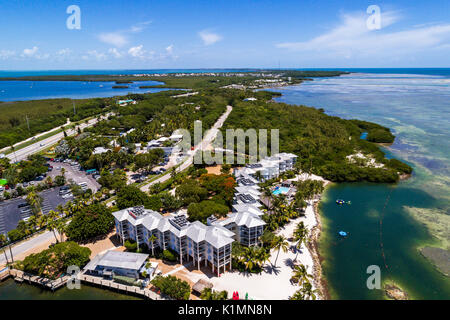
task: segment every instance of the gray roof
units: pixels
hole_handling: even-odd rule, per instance
[[[139,270],[145,262],[149,256],[148,254],[144,254],[128,252],[108,251],[103,254],[99,254],[87,264],[84,268],[86,270],[95,270],[99,266],[111,268],[121,268],[135,270]]]
[[[255,214],[259,216],[263,215],[264,214],[262,210],[260,208],[259,210],[258,204],[235,204],[231,207],[233,207],[234,211],[239,212],[243,212],[247,211]]]
[[[206,241],[212,245],[216,248],[220,248],[224,246],[233,242],[234,233],[224,227],[215,225],[211,226],[207,226],[197,220],[189,225],[189,227],[187,230],[186,235],[195,242],[198,243],[202,241]]]
[[[245,225],[248,228],[256,227],[265,225],[266,223],[258,216],[257,215],[247,211],[243,212],[236,212],[228,215],[228,218],[224,220],[217,223],[223,226],[227,225],[231,223],[235,223],[237,226],[241,226]]]

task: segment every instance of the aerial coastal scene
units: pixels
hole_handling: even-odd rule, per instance
[[[175,1],[159,3],[114,1],[107,4],[97,1],[60,2],[34,1],[29,8],[14,2],[0,5],[0,29],[9,26],[0,45],[0,300],[97,300],[186,301],[185,314],[189,313],[188,301],[246,300],[250,307],[259,301],[340,300],[448,300],[450,296],[450,69],[449,4],[431,1],[426,4],[411,4],[408,0],[368,5],[365,1],[319,2],[202,3]]]

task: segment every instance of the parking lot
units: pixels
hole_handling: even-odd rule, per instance
[[[86,182],[89,189],[91,189],[93,193],[97,192],[101,187],[101,186],[91,175],[87,175],[85,172],[80,170],[74,166],[72,166],[68,163],[56,162],[48,162],[53,166],[53,170],[47,174],[51,176],[53,180],[56,176],[61,175],[61,168],[65,168],[65,173],[66,181],[72,180],[78,184],[84,182]]]
[[[30,208],[28,205],[20,208],[18,206],[22,204],[27,204],[24,198],[15,198],[17,199],[8,200],[0,203],[0,234],[4,234],[11,230],[16,228],[20,220],[26,220],[32,213]],[[51,210],[55,210],[58,205],[64,205],[71,199],[66,199],[62,198],[59,194],[59,187],[44,191],[38,194],[43,198],[43,201],[41,207],[44,214],[46,214]]]

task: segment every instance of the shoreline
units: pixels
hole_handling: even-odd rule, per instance
[[[315,217],[316,221],[316,225],[311,229],[310,237],[310,241],[308,243],[308,250],[309,250],[313,260],[313,271],[314,283],[316,287],[320,292],[320,295],[323,300],[331,300],[326,279],[323,275],[321,262],[323,259],[320,255],[318,245],[320,244],[318,243],[322,230],[322,224],[318,207],[321,200],[319,200],[313,204],[313,210]],[[325,188],[332,183],[327,180],[324,185],[324,189]]]

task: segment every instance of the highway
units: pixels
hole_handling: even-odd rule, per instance
[[[18,150],[7,155],[6,155],[10,160],[15,162],[20,161],[26,159],[30,155],[42,151],[55,144],[64,137],[64,132],[60,132],[56,134]],[[88,121],[88,123],[84,122],[79,125],[80,129],[84,129],[85,128],[93,125],[98,122],[97,117]],[[67,129],[66,132],[68,136],[77,134],[77,129]],[[109,113],[104,116],[101,116],[101,119],[106,119],[112,113]]]

